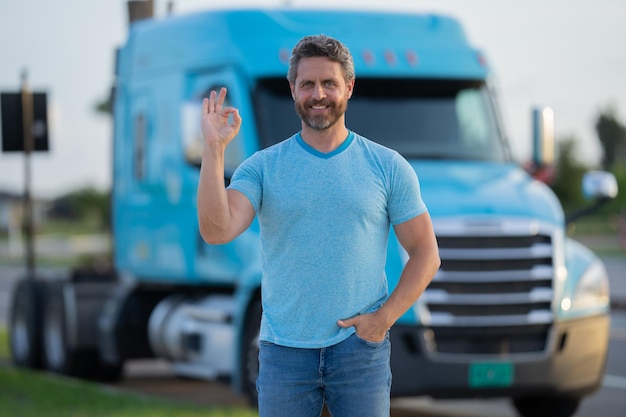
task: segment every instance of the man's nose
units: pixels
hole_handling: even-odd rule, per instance
[[[321,100],[321,99],[325,98],[325,92],[322,85],[321,84],[317,84],[319,85],[316,85],[313,91],[313,98],[317,100]]]

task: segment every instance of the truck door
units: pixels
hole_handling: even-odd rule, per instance
[[[241,130],[225,151],[225,182],[228,183],[232,174],[242,161],[255,150],[254,129],[254,119],[245,82],[233,69],[223,69],[221,70],[193,74],[188,77],[187,98],[182,107],[182,138],[184,158],[191,178],[197,179],[193,187],[197,187],[203,140],[200,128],[200,120],[202,99],[208,96],[213,89],[217,92],[224,86],[228,91],[226,105],[238,108],[244,120]],[[195,228],[195,273],[198,279],[214,282],[230,283],[241,278],[245,270],[250,271],[250,266],[257,262],[260,266],[258,230],[256,223],[247,231],[232,242],[224,245],[207,245],[200,235],[196,223]]]
[[[154,96],[149,88],[144,86],[140,89],[129,92],[123,132],[117,132],[121,137],[116,140],[115,157],[115,204],[114,209],[116,213],[115,236],[116,258],[122,269],[139,276],[148,274],[154,262],[154,247],[153,240],[154,226],[159,223],[154,217],[155,213],[159,213],[158,207],[154,207],[155,197],[154,193],[156,180],[151,159],[155,156],[154,145],[155,129]]]

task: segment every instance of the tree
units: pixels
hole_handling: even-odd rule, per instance
[[[595,125],[595,129],[604,152],[602,160],[602,165],[605,170],[610,170],[617,162],[626,163],[626,127],[617,119],[614,107],[608,107],[600,113]]]
[[[582,206],[585,201],[581,191],[582,176],[589,169],[575,158],[577,140],[573,137],[567,137],[559,140],[557,160],[557,172],[556,179],[551,187],[566,210]]]
[[[70,219],[80,219],[95,218],[102,227],[108,227],[110,223],[110,196],[108,192],[102,192],[92,187],[87,186],[70,192],[58,197],[52,202],[52,206],[49,213],[52,217]]]
[[[112,86],[107,97],[95,103],[93,108],[96,114],[101,114],[111,116],[113,115],[113,102],[115,94],[115,88]]]

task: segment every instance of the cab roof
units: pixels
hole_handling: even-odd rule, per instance
[[[488,69],[483,55],[469,44],[463,29],[456,19],[443,15],[372,11],[303,9],[249,9],[215,10],[140,21],[131,24],[127,42],[120,51],[117,71],[120,77],[137,76],[156,71],[179,70],[203,70],[214,67],[235,66],[254,77],[285,76],[292,48],[303,36],[323,33],[341,40],[352,51],[357,76],[420,77],[481,79],[487,77]]]

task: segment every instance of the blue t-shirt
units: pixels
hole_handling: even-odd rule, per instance
[[[385,272],[386,252],[390,224],[399,224],[425,212],[426,208],[421,198],[417,176],[407,161],[396,152],[351,132],[343,144],[331,153],[321,153],[310,146],[297,134],[282,142],[258,152],[242,163],[233,175],[229,188],[240,191],[249,199],[257,214],[260,227],[263,267],[261,340],[285,346],[303,348],[318,348],[330,346],[343,340],[354,332],[353,328],[345,329],[338,327],[336,321],[377,310],[389,296]]]

